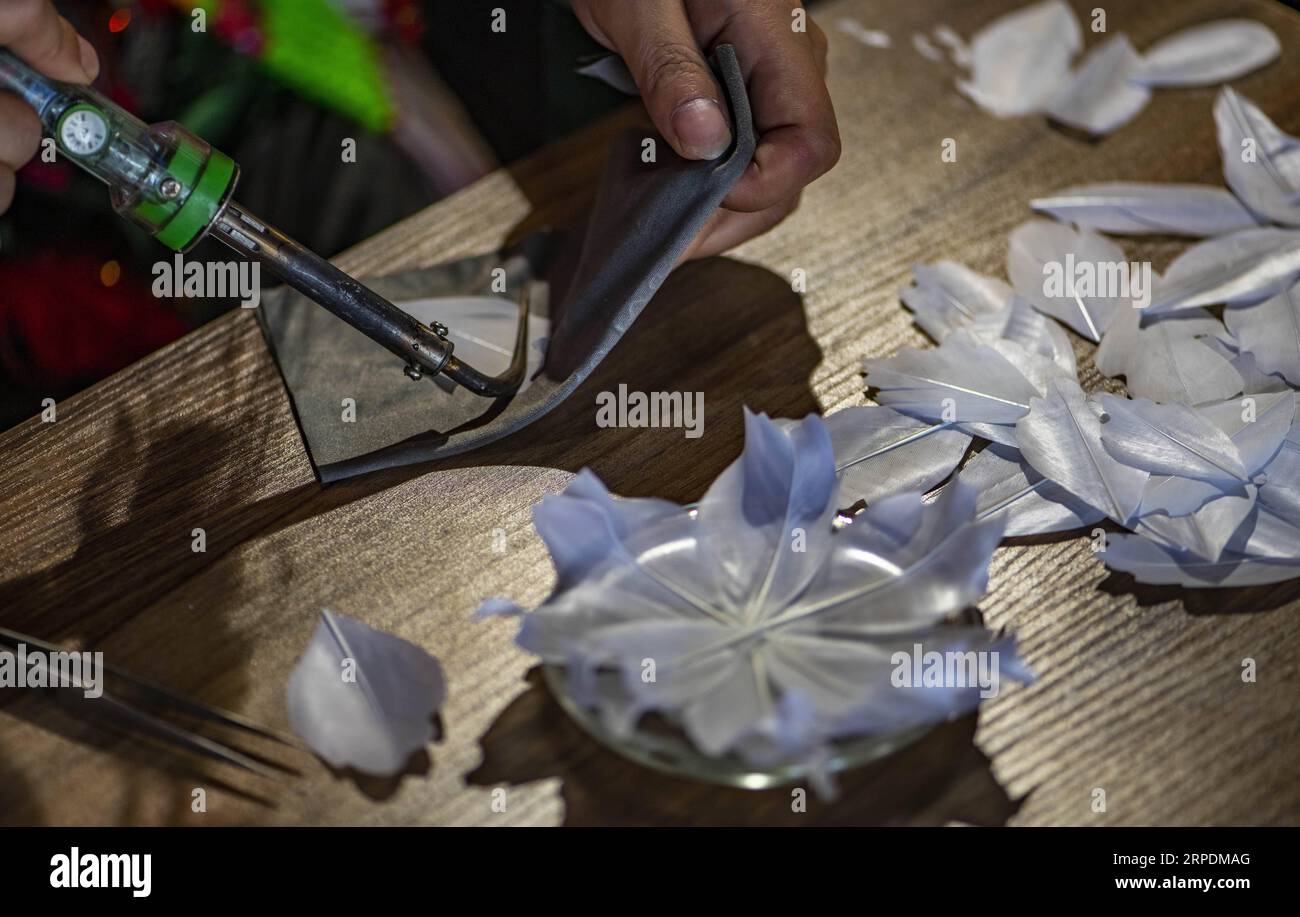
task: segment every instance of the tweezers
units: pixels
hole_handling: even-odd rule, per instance
[[[84,718],[128,734],[133,734],[267,777],[293,773],[292,769],[280,764],[262,761],[232,747],[198,734],[161,718],[147,709],[178,714],[225,726],[290,746],[294,743],[270,730],[235,714],[215,708],[105,663],[103,667],[104,689],[101,696],[88,698],[81,687],[62,686],[46,689],[58,702]],[[0,650],[17,651],[20,645],[49,654],[72,652],[61,647],[0,627]],[[111,678],[114,690],[107,688]]]

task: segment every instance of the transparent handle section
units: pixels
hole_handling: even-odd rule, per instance
[[[107,185],[116,212],[140,226],[173,249],[183,251],[193,246],[205,235],[227,201],[239,175],[234,163],[199,137],[172,121],[149,126],[90,88],[46,79],[8,52],[0,48],[0,88],[16,92],[36,110],[47,133],[59,141],[62,154]],[[65,115],[77,109],[89,109],[105,121],[108,138],[101,148],[83,155],[63,148],[58,129]]]

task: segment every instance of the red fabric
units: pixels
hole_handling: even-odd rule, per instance
[[[109,375],[186,333],[187,326],[166,303],[153,297],[147,284],[123,276],[113,287],[105,287],[99,278],[105,259],[92,256],[42,252],[27,260],[0,261],[0,372],[29,388],[55,395]]]

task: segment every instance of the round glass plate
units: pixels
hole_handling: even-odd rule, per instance
[[[787,762],[761,768],[734,755],[710,757],[695,748],[681,731],[665,724],[663,729],[649,728],[645,717],[627,739],[610,734],[593,712],[577,703],[569,692],[567,675],[563,666],[543,665],[544,676],[549,689],[564,710],[599,742],[631,761],[671,775],[687,777],[735,787],[758,790],[789,784],[807,776],[812,768],[805,762]],[[874,761],[913,743],[933,728],[932,723],[897,732],[843,740],[832,744],[830,759],[823,764],[828,773],[836,773]]]

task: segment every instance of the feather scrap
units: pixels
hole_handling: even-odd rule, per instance
[[[1213,346],[1220,336],[1227,337],[1224,326],[1205,309],[1189,309],[1143,322],[1143,311],[1131,308],[1118,311],[1094,356],[1094,366],[1107,377],[1125,376],[1130,394],[1155,401],[1196,404],[1227,399],[1244,390],[1244,380],[1230,359]]]
[[[869,384],[877,389],[877,401],[905,414],[935,423],[943,422],[1012,424],[1029,410],[1029,401],[1039,393],[1019,370],[996,350],[965,332],[952,334],[939,347],[920,350],[908,347],[890,359],[868,359],[865,364]]]
[[[1089,52],[1071,78],[1056,92],[1047,105],[1047,114],[1057,121],[1098,136],[1110,133],[1132,120],[1146,107],[1152,96],[1151,89],[1128,80],[1138,66],[1139,58],[1127,36],[1120,33]]]
[[[621,56],[611,53],[601,57],[575,70],[578,74],[599,80],[614,89],[626,95],[635,96],[639,95],[639,89],[632,74]]]
[[[861,406],[848,408],[827,415],[825,420],[830,436],[840,484],[840,502],[844,507],[864,499],[868,504],[901,492],[928,492],[947,478],[963,457],[972,438],[951,424],[929,424],[881,406]]]
[[[1282,225],[1300,226],[1300,139],[1285,134],[1254,104],[1229,88],[1224,88],[1216,101],[1214,115],[1226,182],[1247,207],[1263,218]]]
[[[441,708],[445,695],[445,683],[440,663],[419,647],[354,620],[325,610],[309,645],[290,676],[286,695],[291,729],[333,768],[350,767],[369,775],[390,776],[401,771],[412,754],[424,747],[435,735],[433,716]]]
[[[1073,186],[1030,202],[1032,208],[1064,222],[1108,233],[1128,235],[1157,234],[1179,235],[1199,238],[1224,234],[1258,226],[1258,222],[1236,197],[1223,188],[1194,184],[1147,184],[1128,182],[1112,182]]]
[[[1133,82],[1152,87],[1187,87],[1211,85],[1230,81],[1267,65],[1280,56],[1281,46],[1275,33],[1263,23],[1247,19],[1225,19],[1181,30],[1160,40],[1143,54],[1139,65],[1129,77]]]
[[[1224,316],[1227,326],[1242,350],[1251,354],[1258,368],[1264,373],[1281,375],[1292,386],[1300,386],[1300,284],[1295,284],[1259,304],[1225,309]]]
[[[1125,524],[1138,512],[1149,473],[1116,460],[1104,447],[1101,440],[1101,420],[1077,383],[1066,380],[1054,381],[1045,397],[1033,401],[1030,412],[1016,424],[1016,434],[1023,457],[1034,470],[1059,484],[1074,495],[1120,524]]]
[[[1017,116],[1042,110],[1069,77],[1071,59],[1082,47],[1082,35],[1078,21],[1071,7],[1060,0],[1047,0],[1002,16],[978,32],[970,44],[971,79],[957,82],[958,88],[982,108],[1002,117]]]
[[[976,519],[1003,518],[1006,522],[1004,537],[1035,535],[1074,530],[1100,521],[1104,514],[1075,497],[1063,487],[1037,473],[1021,456],[1017,450],[996,444],[992,444],[971,458],[957,478],[978,493]]]
[[[1008,253],[1008,274],[1015,289],[1041,311],[1057,319],[1092,341],[1098,342],[1118,308],[1131,308],[1132,301],[1128,296],[1116,297],[1098,295],[1103,285],[1099,281],[1103,265],[1127,265],[1126,255],[1117,245],[1089,230],[1076,231],[1070,227],[1044,220],[1029,220],[1011,232]],[[1049,281],[1055,275],[1061,290],[1057,292]],[[1089,284],[1086,280],[1089,271],[1096,282]],[[1084,283],[1075,274],[1084,274]]]
[[[1265,227],[1224,235],[1194,245],[1173,261],[1155,288],[1148,315],[1217,304],[1245,305],[1259,302],[1283,291],[1300,277],[1300,231]]]

